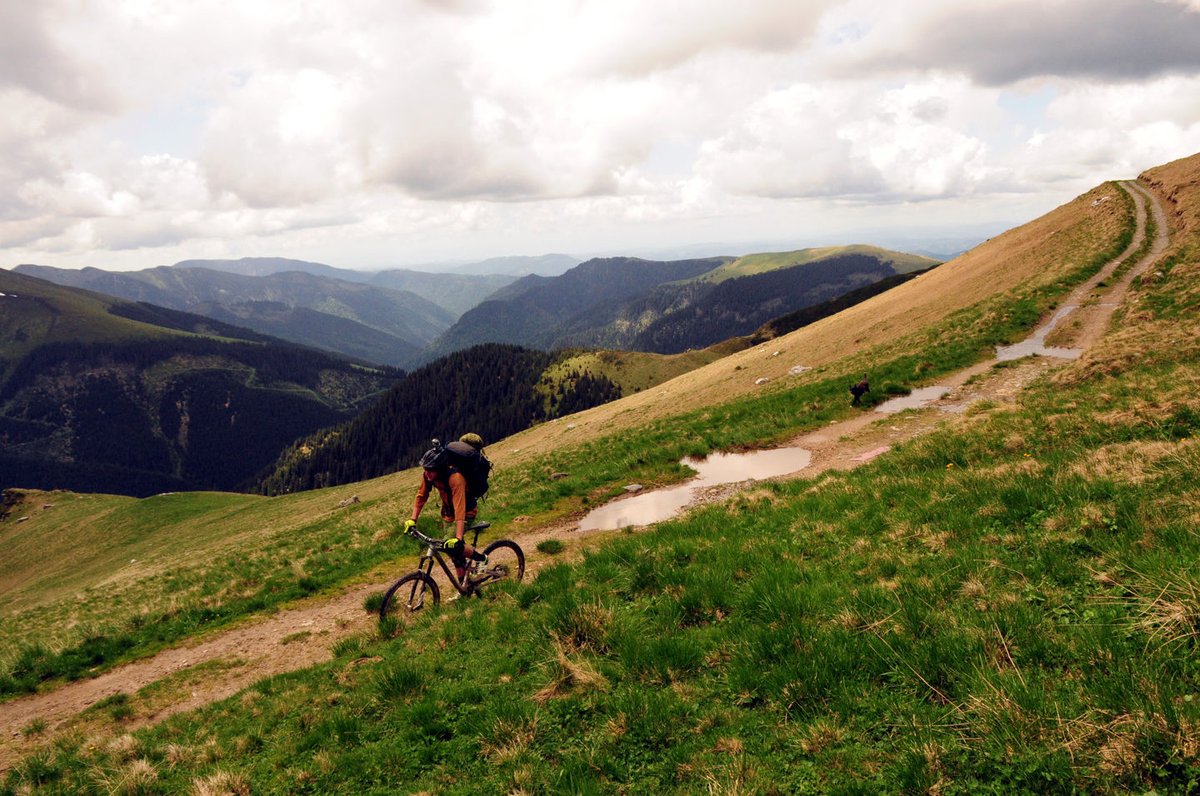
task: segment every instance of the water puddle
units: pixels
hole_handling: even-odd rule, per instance
[[[1031,339],[1009,346],[997,348],[997,361],[1009,361],[1035,355],[1065,359],[1078,359],[1082,353],[1082,349],[1076,349],[1053,347],[1047,347],[1043,343]]]
[[[949,387],[936,385],[928,387],[914,389],[907,395],[891,399],[877,406],[874,411],[878,413],[892,414],[911,409],[919,409],[931,402],[939,399],[950,391]]]
[[[664,521],[676,515],[691,502],[696,492],[706,487],[749,480],[759,480],[792,473],[805,468],[812,460],[811,450],[792,447],[733,454],[717,453],[701,460],[688,457],[681,461],[684,465],[697,471],[697,477],[679,486],[645,493],[632,498],[619,500],[596,509],[585,516],[580,524],[580,530],[614,530],[629,526],[642,526]]]
[[[996,360],[1001,361],[1010,361],[1029,356],[1036,355],[1066,359],[1077,359],[1082,353],[1082,349],[1051,347],[1045,346],[1045,338],[1071,310],[1077,309],[1077,305],[1069,304],[1061,306],[1046,324],[1039,328],[1027,339],[1019,343],[1009,346],[997,346],[996,351]]]

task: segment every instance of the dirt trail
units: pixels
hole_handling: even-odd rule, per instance
[[[349,586],[336,596],[314,599],[198,641],[123,666],[92,679],[70,683],[48,692],[0,704],[0,773],[58,734],[72,730],[101,736],[123,733],[232,695],[260,679],[329,660],[334,642],[374,630],[374,617],[363,609],[365,598],[386,588],[387,582]],[[923,411],[894,416],[866,412],[797,437],[789,444],[809,449],[813,455],[808,467],[788,477],[810,477],[831,469],[850,469],[874,458],[895,445],[941,425],[971,402],[981,400],[1012,401],[1027,384],[1067,362],[1039,355],[1005,369],[992,369],[995,359],[977,364],[938,382],[949,391]],[[1103,335],[1117,306],[1121,304],[1133,279],[1149,267],[1167,247],[1167,220],[1158,199],[1142,186],[1132,181],[1121,184],[1136,202],[1138,222],[1135,238],[1129,249],[1076,291],[1063,304],[1076,307],[1058,321],[1059,333],[1075,349],[1087,349]],[[568,541],[609,531],[580,532],[575,522],[510,534],[529,552],[543,539],[554,537]],[[1107,282],[1115,269],[1144,241],[1147,206],[1155,216],[1158,233],[1149,254],[1112,285]],[[119,693],[135,697],[126,704],[133,712],[116,724],[101,711],[83,712],[90,706]],[[721,501],[749,484],[745,482],[702,489],[693,503]],[[544,563],[535,553],[530,561],[531,573]],[[161,687],[138,693],[155,683]]]

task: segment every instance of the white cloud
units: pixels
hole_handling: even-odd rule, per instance
[[[732,193],[789,198],[830,197],[858,201],[886,202],[936,199],[956,193],[971,193],[994,176],[985,161],[986,147],[981,140],[962,131],[965,117],[986,118],[992,110],[963,81],[936,80],[881,92],[871,85],[829,87],[825,85],[794,86],[767,96],[723,134],[705,145],[699,169]]]
[[[1200,149],[1199,0],[1005,0],[987,4],[934,0],[885,5],[869,0],[683,0],[653,4],[634,0],[371,0],[290,4],[228,0],[67,4],[7,3],[0,15],[0,181],[0,245],[26,261],[56,251],[158,264],[172,257],[353,251],[361,262],[440,256],[567,249],[675,236],[793,233],[801,204],[806,224],[852,226],[853,211],[872,224],[910,202],[953,218],[1040,212],[1093,185]]]
[[[1190,73],[1200,69],[1200,13],[1183,3],[1139,0],[1009,0],[987,3],[957,3],[940,0],[928,4],[926,13],[912,13],[909,5],[898,6],[887,15],[887,24],[875,23],[865,40],[855,43],[857,51],[846,54],[847,61],[872,74],[909,68],[964,72],[983,85],[1003,85],[1040,77],[1089,78],[1120,81],[1139,80],[1169,74]]]

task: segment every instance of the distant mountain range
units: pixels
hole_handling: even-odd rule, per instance
[[[889,276],[921,270],[937,264],[937,260],[866,246],[847,246],[764,254],[661,262],[624,257],[590,260],[557,277],[528,276],[503,288],[464,315],[426,350],[425,359],[484,342],[498,342],[548,349],[566,346],[586,346],[673,353],[695,348],[703,348],[730,337],[748,334],[772,318],[826,301]]]
[[[303,271],[274,272],[259,276],[209,269],[192,262],[191,266],[155,268],[131,272],[111,272],[93,268],[77,270],[20,264],[14,271],[63,285],[91,290],[113,296],[201,314],[271,335],[380,364],[406,366],[455,319],[453,314],[415,293]],[[247,270],[259,270],[263,260],[247,264]]]
[[[60,284],[198,314],[282,339],[373,363],[412,368],[480,343],[504,343],[545,350],[567,347],[591,347],[664,353],[704,348],[727,338],[745,335],[775,317],[825,302],[889,276],[926,268],[938,261],[870,246],[846,246],[773,253],[663,261],[624,257],[599,258],[580,263],[568,255],[496,258],[461,267],[462,273],[434,273],[400,268],[369,273],[287,258],[244,258],[236,260],[190,260],[135,272],[111,272],[93,268],[77,270],[22,264],[14,270]]]
[[[0,488],[14,486],[141,495],[184,489],[233,489],[242,486],[295,438],[346,419],[403,375],[388,368],[368,368],[198,315],[61,286],[26,274],[0,270]]]
[[[499,342],[546,349],[551,348],[560,336],[560,328],[576,316],[635,297],[663,283],[699,276],[724,264],[725,258],[660,262],[642,260],[635,258],[607,258],[590,260],[557,277],[528,276],[497,292],[493,297],[466,313],[427,350],[427,357],[434,357],[483,342]]]
[[[360,271],[329,266],[324,264],[283,258],[244,258],[236,260],[186,260],[175,264],[175,268],[201,268],[249,276],[267,276],[287,272],[300,272],[355,283],[369,284],[400,291],[409,291],[447,311],[455,319],[498,289],[516,280],[519,275],[540,273],[544,258],[536,257],[499,258],[496,271],[483,270],[490,261],[464,266],[461,272],[438,273],[411,269],[388,269],[377,271]],[[503,268],[517,269],[519,265],[511,261],[528,262],[528,267],[511,276]],[[564,270],[578,263],[574,258],[568,258],[559,265]],[[546,257],[566,257],[556,255]]]
[[[19,265],[13,270],[60,284],[200,314],[294,342],[377,363],[405,367],[429,358],[421,352],[460,316],[522,275],[562,273],[579,262],[566,254],[537,256],[495,258],[458,267],[454,272],[437,273],[406,269],[392,269],[370,272],[339,268],[320,263],[286,258],[190,259],[166,266],[130,272],[113,272],[95,268],[67,269],[27,264]]]
[[[496,257],[473,263],[461,265],[448,269],[451,273],[475,275],[506,275],[516,277],[528,275],[551,276],[561,275],[582,262],[579,258],[564,254],[548,254],[537,256],[518,256]]]

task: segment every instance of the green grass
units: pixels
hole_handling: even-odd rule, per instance
[[[1072,386],[1042,385],[1015,408],[982,411],[964,428],[919,439],[859,470],[773,486],[638,535],[616,537],[575,564],[554,563],[531,582],[427,614],[393,640],[363,638],[328,665],[264,681],[242,696],[137,732],[137,757],[155,768],[157,790],[170,793],[221,771],[241,778],[252,791],[373,792],[914,792],[935,789],[953,793],[1184,791],[1200,773],[1200,669],[1194,652],[1200,631],[1200,538],[1194,532],[1197,503],[1161,497],[1200,493],[1200,417],[1157,428],[1138,422],[1099,424],[1069,406],[1103,400],[1115,413],[1138,406],[1139,390],[1120,388],[1127,379],[1159,390],[1169,402],[1197,401],[1175,383],[1199,362],[1176,362]],[[81,739],[24,763],[8,777],[9,789],[41,781],[63,790],[95,793],[94,772],[116,770],[126,753],[92,749]],[[182,766],[169,760],[200,758],[202,748],[214,758]]]
[[[617,384],[625,395],[648,389],[720,358],[722,354],[708,349],[668,355],[641,352],[608,350],[580,352],[552,366],[545,371],[540,389],[546,394],[551,394],[556,386],[567,378],[570,372],[584,373],[588,372],[605,377]]]

